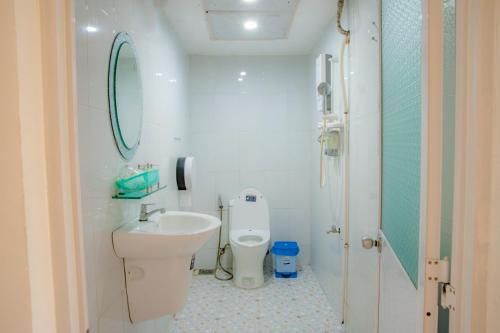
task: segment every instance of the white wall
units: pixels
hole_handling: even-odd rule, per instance
[[[188,121],[187,92],[188,59],[171,29],[162,16],[161,8],[156,8],[152,1],[121,1],[117,1],[79,0],[76,4],[77,61],[78,115],[83,223],[90,324],[90,331],[104,333],[141,332],[165,332],[169,323],[168,317],[135,325],[130,325],[128,317],[122,260],[116,257],[113,251],[111,239],[112,230],[138,216],[140,201],[111,200],[115,178],[125,162],[120,156],[115,146],[109,120],[107,90],[108,61],[113,38],[117,32],[128,31],[135,42],[142,76],[144,113],[141,145],[130,164],[150,162],[161,166],[161,182],[169,188],[148,198],[143,202],[153,202],[168,209],[177,209],[178,205],[175,181],[175,162],[177,156],[186,154],[188,145],[187,128]],[[97,32],[86,33],[86,25],[96,26]]]
[[[351,42],[346,52],[346,60],[345,75],[348,79],[348,92],[350,104],[350,160],[349,195],[350,243],[348,289],[347,327],[354,332],[367,332],[376,326],[377,320],[378,265],[377,252],[364,250],[361,246],[360,238],[364,235],[376,238],[379,224],[380,188],[380,101],[379,52],[377,24],[379,15],[376,2],[358,1],[353,0],[345,7],[343,15],[343,26],[351,30]],[[312,183],[312,199],[311,265],[330,301],[333,305],[336,315],[340,320],[343,282],[342,276],[343,236],[329,235],[325,233],[333,224],[340,226],[344,232],[344,204],[339,198],[343,197],[343,170],[337,167],[338,162],[328,158],[327,166],[328,172],[327,186],[320,191],[319,184],[319,146],[315,140],[312,144],[313,154]],[[314,76],[314,58],[320,53],[328,53],[339,59],[340,55],[341,36],[337,31],[336,22],[332,22],[311,54],[310,71]],[[333,87],[334,104],[338,104],[341,100],[339,65],[335,63]],[[319,112],[313,111],[312,122],[317,123],[321,116]]]
[[[309,143],[312,161],[311,182],[311,266],[335,311],[335,315],[339,317],[341,313],[342,295],[342,267],[343,245],[342,236],[335,234],[325,234],[334,224],[344,231],[344,217],[343,200],[344,174],[343,170],[344,154],[339,157],[324,157],[326,173],[326,186],[321,189],[319,184],[320,166],[319,160],[320,148],[317,139],[320,133],[316,126],[322,119],[322,113],[317,110],[314,98],[310,100],[309,121],[314,130],[312,131]],[[315,71],[315,58],[322,53],[329,54],[338,59],[340,47],[340,36],[332,23],[325,32],[311,53],[309,61],[309,75],[310,83],[307,88],[314,95],[316,90]],[[334,62],[332,82],[334,112],[339,113],[340,92],[339,77],[339,64]]]
[[[221,194],[224,205],[246,187],[255,187],[263,192],[269,203],[271,220],[271,240],[297,240],[301,249],[298,263],[307,264],[309,260],[310,234],[309,218],[310,214],[310,155],[311,125],[309,119],[310,88],[308,84],[308,56],[213,57],[203,56],[192,56],[190,66],[190,137],[192,153],[196,160],[197,185],[193,193],[193,210],[217,215],[217,196]],[[215,264],[216,248],[216,236],[197,254],[197,267],[213,268]],[[241,71],[248,73],[241,83],[237,80]]]
[[[381,191],[380,185],[381,133],[380,59],[380,15],[377,1],[352,0],[349,4],[349,27],[351,31],[351,42],[349,47],[350,113],[350,132],[351,136],[350,153],[350,203],[349,207],[350,229],[350,243],[348,281],[348,305],[347,312],[348,328],[354,332],[368,331],[376,325],[378,318],[377,308],[378,300],[378,252],[374,249],[369,251],[361,247],[361,238],[365,235],[376,239],[379,227]],[[361,315],[365,320],[357,320]]]

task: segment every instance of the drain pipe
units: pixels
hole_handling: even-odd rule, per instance
[[[344,4],[344,0],[338,0],[337,7],[337,29],[344,37],[341,47],[340,54],[340,70],[339,70],[342,93],[344,116],[344,140],[345,144],[344,167],[344,247],[344,253],[342,267],[343,274],[342,285],[342,312],[341,316],[343,326],[345,322],[347,314],[346,313],[348,298],[348,275],[349,253],[350,222],[349,217],[349,205],[350,153],[350,142],[349,138],[350,134],[350,117],[348,96],[344,74],[344,66],[345,50],[350,42],[350,31],[343,28],[341,24],[341,20]]]

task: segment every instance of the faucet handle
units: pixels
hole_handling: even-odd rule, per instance
[[[152,206],[156,204],[152,203],[142,203],[140,209],[142,213],[143,213],[147,212],[147,208],[148,206]]]

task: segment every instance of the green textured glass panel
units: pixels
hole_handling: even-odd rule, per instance
[[[441,247],[440,249],[441,257],[447,257],[451,259],[453,208],[454,176],[455,140],[455,107],[456,85],[456,27],[455,0],[444,0],[443,3],[443,114],[443,156],[442,179],[441,226]],[[438,333],[445,333],[449,331],[449,311],[439,308],[438,325]]]
[[[420,171],[421,133],[421,69],[422,47],[422,25],[421,0],[382,0],[382,150],[382,229],[387,239],[414,285],[417,286],[418,276],[419,235],[420,215]]]

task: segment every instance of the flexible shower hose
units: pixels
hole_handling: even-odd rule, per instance
[[[228,281],[232,279],[233,278],[233,274],[231,272],[224,268],[221,262],[221,258],[225,253],[229,244],[225,244],[223,248],[221,248],[221,244],[222,224],[219,229],[219,233],[217,251],[216,264],[214,272],[214,277],[219,280],[224,281]],[[223,211],[224,207],[222,203],[222,201],[219,197],[219,205],[220,219],[222,223],[223,215]],[[219,268],[228,275],[227,277],[223,278],[218,276],[217,273]]]
[[[324,149],[325,133],[327,129],[327,120],[325,115],[323,115],[323,121],[320,138],[320,188],[324,187],[326,183],[325,171],[324,162]]]

